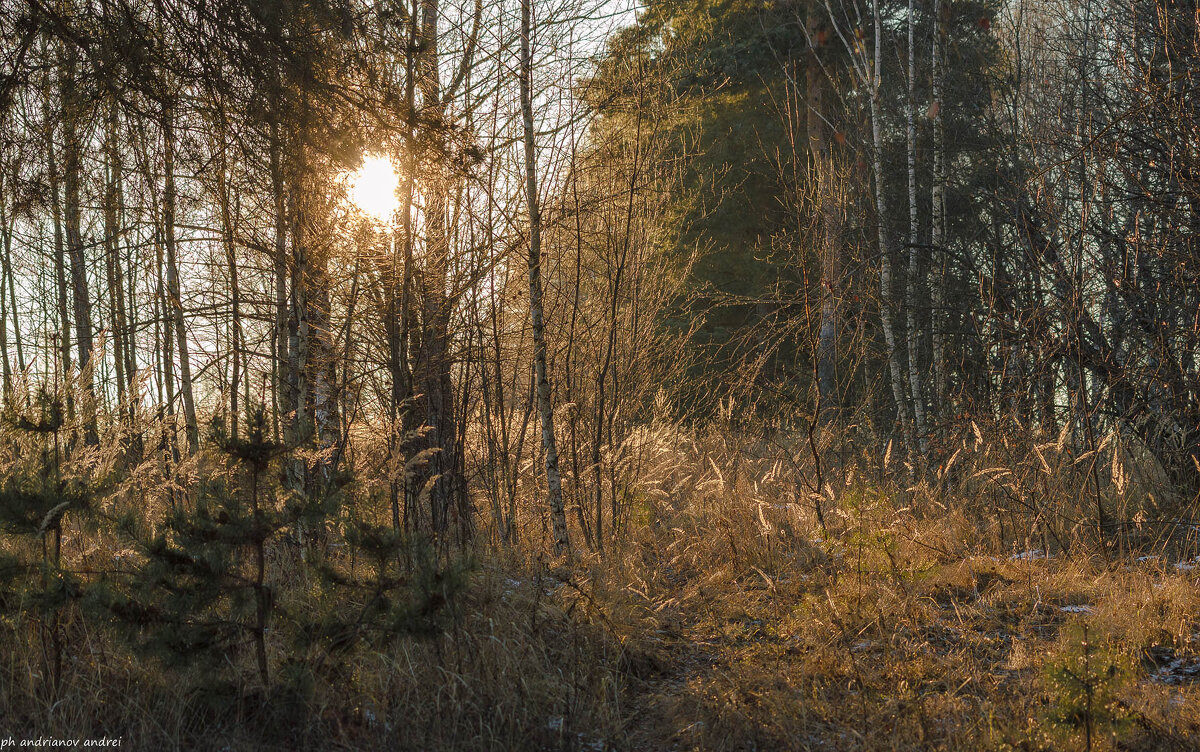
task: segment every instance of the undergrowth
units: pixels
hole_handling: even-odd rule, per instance
[[[473,547],[439,554],[423,571],[413,557],[394,577],[362,560],[345,518],[330,527],[318,560],[340,588],[317,576],[313,555],[282,534],[265,542],[265,574],[275,611],[264,642],[274,679],[264,687],[251,640],[233,641],[224,655],[223,682],[214,684],[211,666],[179,665],[139,652],[81,598],[57,605],[55,626],[63,644],[61,676],[49,681],[45,618],[10,593],[0,616],[0,737],[121,738],[126,749],[698,750],[847,749],[1195,749],[1200,740],[1200,629],[1192,538],[1177,505],[1117,442],[1089,457],[1072,456],[1056,438],[1026,442],[974,425],[945,442],[938,468],[907,468],[889,445],[855,453],[845,444],[738,439],[725,430],[697,431],[666,424],[647,429],[613,452],[629,510],[604,552],[580,550],[565,558],[547,554],[528,521],[525,538],[493,546],[482,531]],[[139,563],[140,553],[118,534],[63,517],[61,566],[87,587]],[[101,516],[169,488],[148,472],[134,471],[90,507]],[[422,630],[351,618],[381,596],[425,619]],[[344,628],[325,643],[314,638],[298,649],[295,634],[332,619]],[[1098,526],[1091,511],[1099,504],[1119,525]],[[521,510],[527,521],[542,514],[534,497]],[[23,544],[9,535],[5,550],[14,555]]]

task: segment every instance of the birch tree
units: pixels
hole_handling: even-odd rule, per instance
[[[542,430],[542,439],[548,490],[548,504],[556,550],[566,552],[570,544],[563,504],[562,487],[547,362],[542,279],[542,225],[537,176],[538,171],[533,101],[533,65],[532,38],[534,31],[532,0],[521,0],[520,59],[519,63],[520,93],[524,155],[525,189],[529,225],[528,256],[530,319],[533,332],[534,364],[538,409]]]
[[[916,88],[916,53],[915,36],[916,20],[914,0],[908,0],[907,15],[907,96],[906,119],[907,185],[909,215],[906,287],[906,351],[909,385],[914,415],[917,446],[923,455],[926,451],[925,410],[922,383],[925,376],[920,367],[921,345],[919,336],[920,330],[917,317],[921,275],[920,232],[918,208],[917,169]]]
[[[910,449],[917,450],[917,443],[910,410],[907,385],[896,328],[895,314],[900,307],[896,301],[893,262],[895,250],[889,223],[890,216],[887,204],[886,175],[884,168],[884,128],[882,106],[883,62],[884,44],[882,22],[878,0],[871,0],[869,19],[873,27],[872,46],[868,52],[862,15],[856,3],[848,10],[844,7],[838,10],[827,0],[826,7],[833,28],[847,51],[854,76],[866,92],[871,143],[871,163],[874,193],[879,264],[880,318],[886,353],[886,363],[897,418]]]

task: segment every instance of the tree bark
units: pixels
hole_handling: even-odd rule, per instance
[[[66,54],[66,64],[62,82],[64,171],[64,220],[71,285],[77,353],[82,387],[86,398],[84,429],[84,442],[92,446],[98,443],[95,413],[92,358],[94,346],[92,327],[92,317],[83,238],[81,229],[82,219],[81,195],[82,148],[78,132],[81,104],[76,80],[78,69],[78,49],[71,45]]]
[[[11,305],[11,310],[13,329],[13,339],[15,343],[18,370],[23,373],[27,367],[22,336],[21,321],[15,282],[15,272],[12,267],[11,246],[12,236],[10,228],[5,247],[5,263],[7,267],[6,273],[8,294]],[[14,168],[13,179],[15,184],[16,173]]]
[[[43,116],[47,124],[46,143],[47,164],[53,229],[53,261],[57,319],[57,328],[54,334],[57,341],[59,365],[64,378],[71,372],[71,331],[68,298],[68,286],[66,274],[66,257],[61,194],[61,176],[57,159],[58,153],[48,100],[42,99]],[[74,393],[67,389],[66,400],[67,414],[72,420],[74,416]]]
[[[229,128],[225,110],[220,105],[218,109],[217,154],[217,195],[222,227],[222,239],[229,276],[231,316],[229,336],[230,358],[229,416],[230,420],[230,434],[235,440],[238,436],[240,415],[239,392],[242,376],[241,359],[246,356],[241,317],[241,297],[238,265],[235,252],[235,228],[228,182],[227,141]]]
[[[927,440],[922,380],[924,376],[920,368],[920,329],[917,317],[921,260],[916,170],[917,166],[916,147],[916,105],[915,84],[916,76],[915,53],[915,15],[914,0],[908,0],[907,45],[907,111],[906,115],[907,181],[909,209],[908,264],[906,279],[906,345],[909,385],[914,415],[917,447],[923,456],[926,451]]]
[[[289,341],[287,332],[289,313],[287,263],[287,211],[282,159],[283,141],[279,124],[282,114],[279,107],[274,106],[274,117],[270,126],[269,149],[269,164],[274,214],[274,232],[273,265],[275,318],[273,328],[274,357],[272,361],[275,410],[274,432],[277,442],[288,431],[295,416],[294,389],[288,380],[285,365],[289,360]]]
[[[163,224],[168,304],[174,329],[174,336],[178,350],[180,373],[180,392],[184,409],[185,425],[189,454],[197,452],[199,446],[199,429],[194,400],[192,375],[187,338],[187,329],[182,305],[178,266],[178,256],[175,229],[176,201],[176,190],[174,164],[175,150],[174,117],[173,103],[163,105],[162,121],[164,160]]]
[[[6,405],[11,395],[12,383],[8,331],[8,284],[11,273],[11,240],[12,236],[5,194],[5,165],[0,162],[0,253],[4,254],[0,260],[0,359],[2,367],[3,387],[2,394]],[[16,302],[15,295],[12,301],[14,309],[14,319],[20,321],[15,310]],[[0,116],[0,127],[4,123]]]
[[[933,182],[931,192],[931,249],[933,257],[930,279],[933,385],[931,396],[931,407],[935,415],[941,410],[946,396],[947,383],[945,343],[945,294],[947,257],[945,250],[945,188],[946,184],[945,141],[942,113],[943,61],[942,39],[944,32],[942,20],[942,0],[933,0],[932,14],[934,22],[932,50],[932,88],[931,115],[933,135]]]
[[[533,67],[531,38],[533,30],[532,0],[521,0],[520,87],[526,180],[525,188],[529,218],[529,242],[528,255],[530,302],[530,314],[534,344],[534,366],[548,489],[548,503],[556,551],[561,553],[568,550],[570,545],[564,510],[550,385],[547,369],[547,351],[542,300],[543,292],[541,278],[541,217],[538,191],[532,86]]]
[[[873,144],[873,165],[877,219],[878,241],[880,257],[880,315],[887,351],[892,390],[898,417],[910,448],[916,449],[900,355],[895,333],[892,258],[893,250],[887,226],[888,215],[885,194],[885,181],[883,165],[883,143],[880,104],[880,94],[882,78],[882,27],[877,0],[873,1],[874,35],[874,59],[871,75],[871,93],[869,102]]]
[[[104,208],[106,267],[109,301],[110,329],[113,342],[113,356],[117,381],[118,410],[128,427],[132,427],[133,412],[127,412],[129,392],[133,385],[133,373],[127,373],[128,362],[126,337],[127,327],[124,294],[124,283],[120,255],[120,228],[119,195],[123,168],[117,141],[117,113],[115,103],[110,102],[106,119],[105,146],[108,173],[105,187]]]
[[[460,538],[466,538],[470,533],[471,517],[459,464],[459,428],[457,424],[453,390],[451,342],[449,327],[452,303],[446,292],[450,261],[450,229],[447,218],[450,195],[449,170],[438,170],[426,181],[425,240],[425,260],[420,277],[421,311],[414,375],[423,397],[415,407],[419,418],[429,430],[422,445],[433,450],[424,474],[433,481],[429,499],[432,529],[440,535],[448,529],[452,514],[456,515]],[[441,59],[439,33],[440,8],[438,0],[420,0],[420,52],[417,61],[422,117],[428,122],[440,126],[446,121],[446,110],[440,78]],[[411,489],[418,492],[423,483]]]
[[[837,340],[839,324],[838,297],[841,270],[838,248],[840,232],[839,210],[835,189],[834,163],[824,118],[826,74],[819,58],[820,25],[814,7],[808,20],[808,35],[811,47],[806,66],[807,102],[807,116],[806,127],[809,145],[809,172],[816,177],[819,256],[821,265],[820,276],[820,311],[817,356],[818,419],[824,424],[832,423],[840,409],[836,378]]]

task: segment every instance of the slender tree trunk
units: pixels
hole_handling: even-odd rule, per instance
[[[807,116],[806,127],[809,142],[810,174],[816,172],[816,181],[821,268],[820,291],[820,315],[817,358],[818,414],[820,422],[827,424],[836,418],[840,407],[836,378],[837,342],[839,323],[838,300],[841,269],[838,248],[841,227],[835,187],[834,161],[831,153],[824,116],[826,75],[818,56],[819,22],[814,8],[808,20],[808,34],[812,47],[806,66],[807,100]]]
[[[922,384],[923,374],[919,366],[921,353],[920,340],[920,328],[917,320],[919,285],[921,263],[916,168],[916,103],[915,84],[916,76],[915,53],[915,15],[914,0],[908,0],[908,60],[907,121],[906,126],[909,217],[908,248],[908,266],[906,278],[906,337],[909,386],[912,400],[918,449],[924,456],[927,442],[924,401]]]
[[[880,95],[882,79],[882,31],[878,0],[873,1],[874,31],[874,60],[871,75],[870,113],[873,143],[873,165],[880,260],[880,298],[881,321],[887,352],[892,389],[898,417],[911,450],[916,449],[899,349],[897,344],[894,321],[894,284],[892,264],[893,249],[887,226],[888,213],[886,205],[883,162],[883,143],[880,104]]]
[[[236,258],[234,217],[231,207],[228,179],[227,141],[228,135],[228,122],[223,106],[218,106],[217,158],[217,194],[222,226],[222,241],[229,275],[230,313],[229,341],[230,353],[229,419],[231,436],[236,439],[239,433],[239,389],[242,377],[241,362],[245,349],[241,317],[241,296],[238,264]]]
[[[125,339],[126,327],[123,285],[120,258],[120,239],[121,231],[117,196],[122,167],[119,149],[117,145],[117,119],[115,103],[109,103],[105,135],[105,148],[108,173],[105,187],[104,206],[105,250],[105,264],[108,289],[110,325],[117,384],[118,410],[124,420],[128,396],[127,389],[130,385],[126,372],[127,359],[125,350],[126,344]]]
[[[137,334],[139,327],[139,312],[137,291],[138,267],[135,260],[137,256],[126,244],[124,258],[118,260],[118,272],[121,277],[124,294],[121,305],[126,328],[123,337],[125,347],[127,390],[130,397],[129,412],[131,423],[136,419],[136,403],[139,396],[137,381],[138,364],[137,353]],[[124,224],[126,213],[126,204],[122,176],[118,175],[116,199],[118,222]],[[135,438],[135,455],[140,456],[142,449],[142,438]]]
[[[285,371],[290,393],[287,407],[291,413],[290,430],[284,430],[284,441],[292,446],[309,445],[313,427],[309,413],[310,311],[308,300],[309,286],[305,278],[309,264],[307,240],[304,233],[303,202],[301,183],[304,167],[289,169],[289,219],[291,227],[291,255],[287,328],[288,358],[281,366]],[[289,488],[302,493],[308,489],[306,466],[302,459],[295,457],[289,464],[287,480]],[[303,541],[303,529],[297,524],[297,538]],[[295,145],[295,149],[302,152],[304,145]],[[298,157],[303,161],[303,153],[292,157]]]
[[[272,363],[274,382],[273,394],[275,405],[274,431],[277,442],[288,431],[295,418],[294,389],[289,382],[285,368],[290,359],[289,354],[288,322],[289,318],[287,236],[287,210],[283,170],[283,144],[279,121],[283,116],[277,105],[270,129],[269,158],[275,224],[274,231],[274,254],[273,263],[275,302],[275,317],[273,331],[274,357]]]
[[[429,432],[424,443],[434,451],[425,470],[426,477],[436,477],[429,498],[432,527],[437,534],[445,533],[453,514],[457,515],[460,537],[468,536],[471,520],[463,480],[459,471],[459,434],[454,403],[451,344],[449,328],[452,303],[446,294],[450,261],[450,228],[447,213],[450,202],[450,171],[438,170],[425,183],[425,260],[421,275],[421,326],[414,375],[424,396],[419,407],[423,421]],[[417,62],[422,114],[432,122],[443,122],[447,116],[439,73],[442,63],[439,41],[440,6],[438,0],[420,0],[420,52]]]
[[[564,365],[565,399],[568,404],[577,404],[575,389],[577,379],[575,367],[579,359],[579,348],[576,343],[582,291],[582,266],[584,247],[583,213],[580,200],[578,178],[577,139],[572,139],[570,186],[572,203],[571,212],[574,223],[574,261],[571,311],[568,328]],[[580,463],[578,424],[580,411],[577,407],[569,412],[570,454],[574,492],[576,501],[577,519],[588,546],[603,551],[603,540],[601,526],[603,511],[601,497],[597,496],[595,511],[597,529],[594,535],[587,520],[585,499],[587,495],[582,481],[583,475]]]
[[[410,301],[412,266],[412,214],[415,184],[410,170],[406,170],[402,186],[400,211],[402,212],[400,233],[391,239],[390,247],[391,264],[385,275],[385,330],[388,342],[388,365],[390,382],[389,416],[392,426],[388,438],[390,453],[401,453],[409,449],[409,435],[413,428],[411,402],[413,394],[413,379],[409,356]],[[391,495],[393,526],[397,531],[402,527],[401,498],[408,502],[408,477],[392,478]],[[415,168],[415,160],[410,160],[410,165]]]
[[[165,460],[169,458],[178,464],[179,458],[175,405],[176,395],[174,375],[175,348],[172,334],[173,330],[173,308],[168,295],[164,272],[165,264],[161,229],[156,226],[154,234],[156,270],[156,297],[158,308],[156,318],[156,339],[160,340],[160,346],[155,349],[158,356],[160,373],[159,382],[163,386],[165,394],[160,395],[160,405],[165,404],[165,412],[167,419],[164,424],[162,441]]]
[[[391,273],[387,290],[389,353],[391,376],[391,416],[397,435],[390,437],[393,452],[410,452],[415,446],[410,437],[416,428],[416,412],[413,408],[414,377],[410,353],[410,335],[412,327],[413,253],[415,244],[413,214],[416,195],[416,173],[418,166],[416,136],[412,120],[408,119],[405,126],[404,161],[400,201],[400,236],[393,240]],[[408,112],[416,112],[416,81],[418,73],[416,54],[421,32],[415,6],[408,23],[408,43],[405,47],[405,101]],[[401,526],[401,499],[404,507],[404,523],[416,530],[418,510],[407,471],[403,477],[393,479],[391,484],[393,524],[398,531]]]
[[[56,158],[57,152],[52,129],[47,136],[47,152],[48,174],[50,185],[51,209],[54,234],[54,254],[53,258],[58,322],[56,337],[58,344],[58,354],[64,379],[71,369],[71,330],[68,300],[68,285],[66,273],[66,256],[60,185],[61,178]],[[72,390],[67,390],[67,416],[72,419],[74,415],[74,394]],[[47,118],[49,118],[48,106],[44,106]]]
[[[530,313],[534,343],[534,365],[548,489],[548,502],[555,546],[560,553],[569,550],[570,543],[564,510],[550,384],[547,371],[547,352],[542,301],[541,262],[541,218],[538,192],[532,86],[533,67],[531,38],[533,29],[532,0],[521,0],[520,86],[526,180],[526,194],[530,228],[528,256],[530,299]]]
[[[175,146],[173,105],[168,104],[163,107],[162,121],[164,156],[163,228],[166,257],[166,277],[168,301],[178,351],[180,372],[180,390],[184,411],[185,424],[189,455],[199,449],[199,430],[193,392],[193,385],[186,326],[182,303],[178,266],[178,255],[175,231],[176,191],[174,166]]]
[[[18,303],[15,280],[15,271],[12,266],[11,246],[12,234],[10,229],[8,237],[6,241],[4,262],[7,266],[6,273],[9,299],[11,304],[12,330],[16,353],[18,370],[23,373],[27,366],[24,351],[21,324],[21,314]],[[13,182],[16,183],[16,171],[14,166]]]
[[[946,315],[944,310],[947,278],[947,256],[945,250],[945,194],[946,178],[944,126],[942,117],[943,59],[942,45],[944,30],[942,19],[942,0],[933,0],[934,28],[932,50],[932,96],[931,108],[933,135],[933,182],[931,194],[931,248],[933,256],[930,286],[933,374],[932,407],[935,414],[942,409],[946,397],[947,383],[945,340]]]
[[[8,288],[9,278],[12,272],[11,257],[11,244],[12,234],[7,207],[7,199],[5,195],[5,180],[4,165],[0,163],[0,253],[4,254],[0,260],[0,362],[2,360],[3,398],[6,405],[11,395],[12,383],[8,331]],[[14,319],[20,319],[16,314],[16,297],[12,301],[14,312]],[[0,127],[4,119],[0,118]]]
[[[11,396],[12,384],[8,329],[9,304],[8,291],[13,288],[11,277],[13,273],[11,258],[13,225],[16,219],[8,213],[8,200],[5,193],[8,163],[0,158],[0,251],[3,255],[0,259],[0,359],[2,359],[2,396],[6,406]],[[19,316],[17,309],[17,297],[13,294],[11,302],[18,349],[20,347]],[[0,133],[7,126],[7,112],[0,108]],[[14,164],[12,187],[12,193],[16,196],[17,170]],[[18,369],[24,370],[23,363]]]
[[[81,105],[77,88],[78,50],[72,45],[68,51],[63,79],[64,217],[67,251],[69,260],[77,352],[82,386],[86,397],[84,432],[85,443],[93,445],[98,443],[95,413],[92,358],[94,347],[92,327],[92,316],[82,228],[81,186],[82,150],[78,132]]]

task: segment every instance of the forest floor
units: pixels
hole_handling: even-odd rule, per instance
[[[38,701],[21,686],[37,687],[37,645],[0,655],[0,737],[52,733],[66,738],[122,737],[125,749],[238,750],[538,750],[568,752],[835,750],[1200,750],[1200,563],[1180,553],[1110,555],[1080,543],[1072,554],[1002,549],[993,529],[952,512],[920,516],[883,494],[855,497],[827,510],[828,533],[795,505],[751,503],[722,494],[645,514],[605,553],[577,553],[571,562],[523,553],[539,546],[482,549],[443,633],[365,646],[339,663],[315,663],[303,695],[262,695],[245,660],[229,664],[247,691],[234,700],[204,694],[204,678],[133,657],[97,630],[81,629],[69,657],[69,681],[54,703]],[[307,608],[304,583],[283,573],[297,570],[280,554],[281,611]],[[284,667],[297,658],[276,644],[271,663]]]
[[[848,536],[848,542],[780,546],[749,564],[735,537],[727,538],[724,564],[687,563],[688,534],[677,527],[659,549],[675,555],[643,557],[625,572],[623,599],[608,591],[610,613],[600,618],[621,640],[627,693],[619,725],[608,740],[581,734],[567,746],[580,749],[678,750],[887,749],[1071,749],[1200,750],[1200,602],[1193,563],[1165,562],[1157,557],[1106,562],[1097,557],[1046,557],[1034,551],[1000,556],[956,555],[924,536]],[[559,589],[567,609],[588,604],[603,611],[606,598],[579,595],[605,587],[590,583]]]

